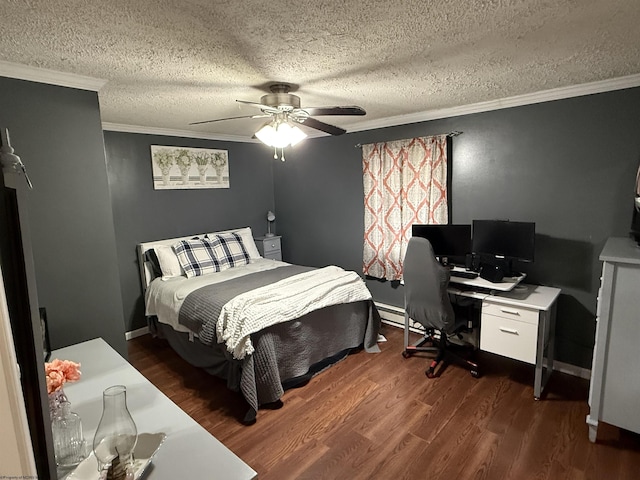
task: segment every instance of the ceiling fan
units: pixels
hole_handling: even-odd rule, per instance
[[[217,119],[189,123],[195,125],[227,120],[247,118],[273,118],[269,124],[276,130],[281,124],[291,127],[290,122],[297,123],[333,135],[340,135],[346,133],[345,129],[318,120],[313,116],[338,115],[355,115],[359,116],[366,115],[366,111],[362,107],[353,106],[310,107],[300,108],[300,97],[290,93],[291,85],[284,83],[274,83],[269,86],[271,93],[261,96],[260,103],[241,100],[236,100],[237,102],[259,108],[262,112],[261,114]],[[289,145],[277,145],[279,149]],[[257,138],[261,137],[256,133]]]

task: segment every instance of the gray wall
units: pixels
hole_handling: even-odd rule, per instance
[[[363,200],[361,152],[355,145],[460,130],[463,134],[453,139],[451,202],[451,223],[470,223],[473,219],[496,218],[536,222],[536,262],[523,267],[530,283],[560,287],[563,292],[558,305],[557,348],[558,360],[590,369],[595,327],[595,307],[601,267],[597,257],[608,236],[626,236],[630,227],[634,181],[640,155],[640,88],[626,90],[345,135],[341,137],[311,139],[287,152],[287,162],[275,164],[274,175],[276,214],[279,220],[279,233],[283,235],[283,255],[287,261],[317,266],[333,263],[362,272]],[[376,301],[398,306],[403,303],[401,287],[371,279],[368,283]]]
[[[53,349],[101,336],[122,354],[126,355],[126,349],[112,211],[107,178],[101,122],[97,93],[6,78],[0,78],[0,126],[9,128],[13,147],[26,165],[34,187],[29,196],[29,215],[39,302],[47,311],[51,341]]]
[[[260,145],[113,132],[106,131],[104,134],[120,275],[120,284],[126,331],[130,331],[146,326],[136,250],[137,243],[238,227],[250,226],[255,235],[263,235],[266,229],[266,212],[274,207],[272,168],[273,160],[269,151]],[[230,189],[168,190],[153,190],[150,145],[161,145],[224,149],[228,150],[229,157]]]
[[[287,162],[274,161],[269,151],[260,145],[107,132],[103,141],[96,93],[0,77],[0,126],[9,127],[16,152],[24,159],[36,187],[30,197],[30,214],[40,304],[47,308],[54,349],[100,335],[124,354],[123,332],[145,326],[135,248],[138,242],[247,225],[257,234],[264,234],[266,210],[275,209],[278,220],[276,232],[283,235],[284,260],[310,265],[336,264],[361,272],[363,221],[361,151],[354,145],[459,130],[465,133],[453,139],[451,220],[459,224],[477,218],[505,218],[537,222],[536,262],[526,267],[530,282],[562,287],[558,316],[558,360],[589,368],[593,343],[595,305],[600,265],[597,257],[607,237],[628,234],[633,184],[640,155],[640,112],[632,106],[640,104],[640,88],[327,138],[310,139],[287,152]],[[219,148],[229,149],[231,189],[154,191],[151,179],[150,144]],[[375,298],[380,302],[402,306],[402,292],[387,282],[368,281]]]

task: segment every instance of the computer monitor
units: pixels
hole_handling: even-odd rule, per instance
[[[515,260],[523,262],[533,262],[535,247],[535,222],[517,222],[501,220],[473,220],[472,243],[472,252],[476,255],[493,257],[510,261]]]
[[[471,252],[471,225],[433,224],[412,224],[412,236],[417,237],[422,237],[428,239],[432,246],[435,255],[441,259],[447,258],[449,263],[457,263],[464,264],[464,257]]]

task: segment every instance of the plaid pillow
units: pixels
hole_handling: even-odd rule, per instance
[[[220,249],[218,242],[213,242],[208,239],[193,239],[189,240],[183,240],[173,245],[177,257],[188,278],[221,271],[230,267],[227,265],[222,265],[218,258],[221,255],[215,250]]]
[[[234,231],[229,233],[219,234],[213,235],[210,239],[211,242],[216,244],[215,252],[217,259],[224,268],[229,268],[237,266],[245,265],[249,263],[249,255],[243,243],[240,235]]]

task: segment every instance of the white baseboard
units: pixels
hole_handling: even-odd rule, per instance
[[[149,333],[149,328],[147,327],[143,327],[136,330],[130,331],[125,333],[125,338],[127,341],[140,336],[145,335]]]
[[[404,329],[404,311],[402,308],[382,303],[375,302],[381,316],[383,323],[400,328]],[[581,378],[587,379],[591,379],[591,370],[567,363],[554,360],[553,366],[553,370]],[[410,331],[421,334],[425,331],[411,327]]]
[[[404,325],[405,321],[404,316],[404,311],[402,308],[386,304],[375,302],[381,317],[383,323],[396,327],[404,329]],[[410,331],[419,334],[424,334],[424,329],[421,325],[415,326],[415,322],[410,319]]]
[[[387,316],[396,318],[399,318],[400,323],[403,325],[404,323],[404,310],[400,307],[395,306],[386,304],[379,302],[375,302],[375,304],[383,318]]]

